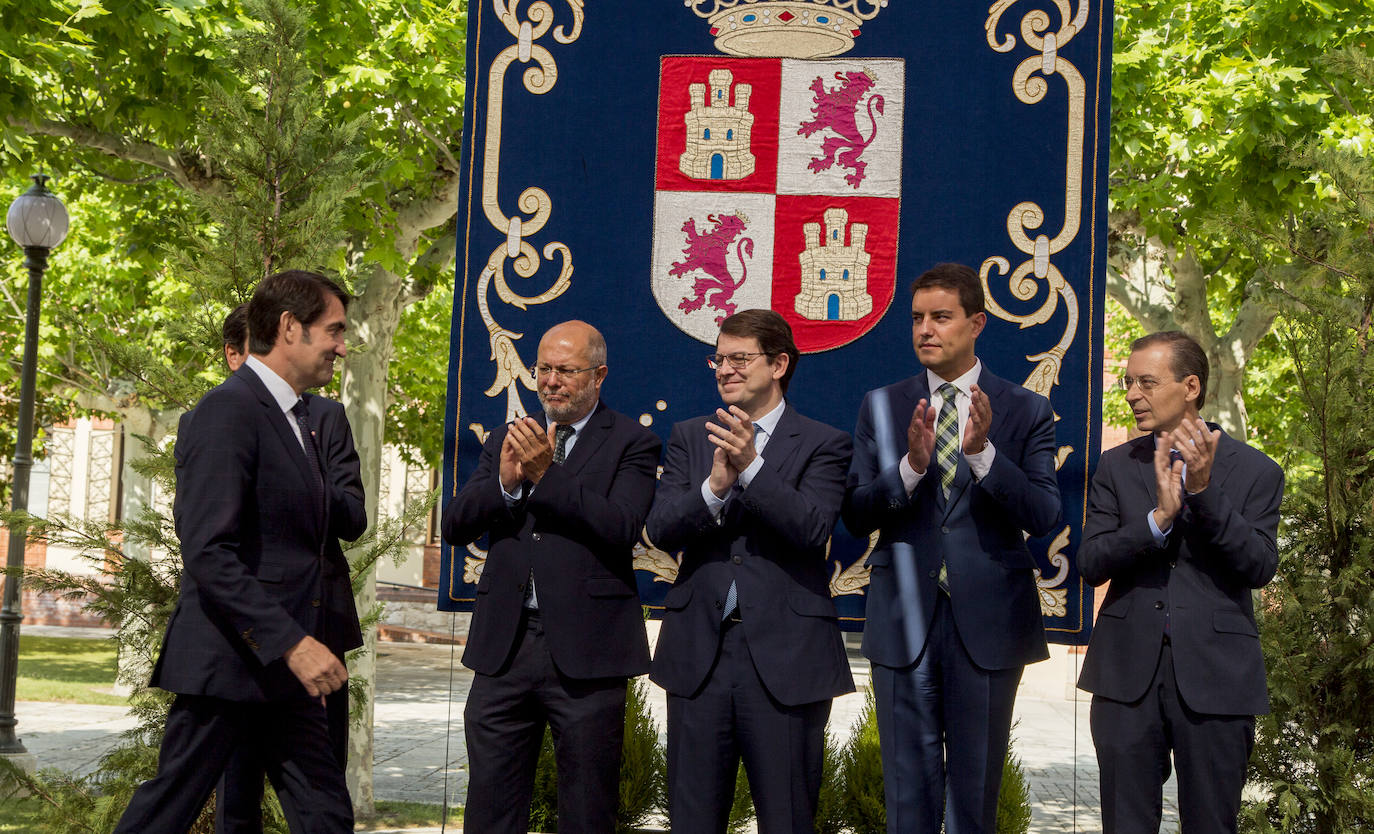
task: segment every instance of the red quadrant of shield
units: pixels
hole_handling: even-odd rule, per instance
[[[778,153],[777,143],[782,61],[778,59],[746,59],[704,56],[664,56],[661,60],[657,141],[656,185],[657,190],[746,192],[769,193],[776,190]],[[712,178],[709,170],[701,177],[689,177],[680,170],[680,161],[686,149],[686,116],[692,109],[690,90],[692,84],[704,84],[710,94],[710,77],[713,70],[727,70],[730,77],[730,88],[724,95],[728,104],[735,104],[739,84],[749,85],[748,112],[754,117],[749,151],[753,156],[754,172],[741,178]]]
[[[890,198],[780,195],[776,199],[775,234],[772,292],[772,308],[782,314],[792,327],[798,348],[802,353],[812,353],[840,347],[854,341],[872,328],[888,309],[894,297],[899,213],[899,200]],[[843,274],[826,276],[826,283],[839,288],[830,293],[820,286],[814,287],[823,299],[821,309],[806,317],[797,310],[797,298],[801,290],[802,277],[801,256],[808,246],[804,230],[805,224],[814,223],[821,227],[809,245],[818,246],[820,235],[832,235],[837,230],[826,227],[825,212],[837,208],[847,214],[845,225],[834,242],[842,246],[851,246],[855,224],[867,225],[863,250],[869,254],[866,291],[872,302],[870,312],[851,320],[827,320],[827,315],[838,312],[840,295],[854,290],[845,286]]]

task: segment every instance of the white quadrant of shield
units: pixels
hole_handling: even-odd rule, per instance
[[[817,61],[786,59],[782,62],[777,193],[796,195],[817,194],[855,196],[901,197],[901,154],[904,108],[904,60],[898,59],[825,60]],[[848,162],[863,161],[862,176],[857,187],[845,179],[858,173]],[[834,157],[828,168],[813,172],[811,162],[829,157]],[[817,129],[807,137],[797,132],[803,124],[813,124]],[[823,88],[820,105],[813,86],[818,78]],[[827,140],[837,147],[829,153],[822,148]]]
[[[746,309],[770,308],[775,196],[771,194],[661,191],[656,193],[651,286],[655,301],[668,319],[684,332],[703,343],[714,345],[718,332],[716,317]],[[697,238],[690,242],[684,226],[692,220]],[[683,310],[684,301],[691,305],[701,302],[699,310]],[[673,275],[675,263],[683,266]],[[735,229],[736,222],[742,222],[743,229]]]

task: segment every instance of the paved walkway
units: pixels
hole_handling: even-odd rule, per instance
[[[374,789],[377,799],[459,804],[466,792],[466,773],[462,709],[472,674],[459,663],[462,647],[416,644],[382,643],[378,652],[378,694],[375,708]],[[1073,687],[1079,657],[1063,647],[1053,647],[1051,660],[1028,667],[1017,699],[1013,747],[1022,760],[1032,794],[1033,834],[1096,834],[1101,831],[1096,767],[1088,723],[1088,700]],[[63,705],[21,701],[17,705],[18,732],[28,750],[37,756],[39,766],[86,774],[117,739],[118,733],[135,726],[122,707]],[[843,739],[864,703],[862,693],[835,699],[829,731]],[[1164,832],[1177,831],[1178,821],[1172,779],[1166,787]],[[24,626],[24,633],[100,635],[96,632]],[[651,704],[662,728],[664,721],[664,694],[654,686]],[[868,682],[868,663],[857,657],[853,669],[861,690]],[[427,829],[411,829],[408,834],[420,834]]]

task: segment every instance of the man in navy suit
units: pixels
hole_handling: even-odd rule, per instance
[[[659,486],[646,531],[657,548],[684,552],[675,585],[669,592],[650,678],[668,691],[667,741],[669,810],[673,832],[725,832],[741,757],[748,777],[761,834],[812,834],[821,778],[824,732],[833,697],[854,689],[829,590],[825,556],[839,508],[852,442],[843,432],[802,416],[783,398],[799,357],[788,322],[772,310],[744,310],[724,319],[710,363],[723,404],[714,414],[674,425]]]
[[[1048,657],[1031,555],[1024,534],[1047,535],[1059,522],[1061,509],[1056,477],[1053,415],[1047,399],[987,372],[974,349],[986,321],[981,280],[971,268],[956,264],[937,264],[913,282],[912,338],[923,372],[867,394],[860,408],[843,514],[847,529],[861,537],[878,529],[880,537],[867,562],[871,569],[863,649],[872,662],[889,832],[930,834],[992,832],[1015,695],[1025,665]]]
[[[321,450],[321,462],[330,490],[330,534],[326,542],[325,581],[330,587],[325,597],[331,603],[325,613],[323,641],[340,660],[363,642],[350,582],[350,571],[339,540],[356,540],[367,529],[360,464],[343,405],[332,400],[305,392],[302,397],[309,409],[310,428]],[[265,763],[254,758],[249,749],[241,748],[230,758],[216,791],[216,831],[220,834],[261,834]],[[236,306],[225,318],[222,328],[224,358],[230,372],[235,372],[248,356],[247,302]],[[348,687],[342,687],[326,696],[327,721],[331,745],[340,765],[346,767],[349,713]],[[191,412],[187,413],[179,427],[180,435]]]
[[[469,776],[463,826],[474,833],[526,834],[538,754],[546,724],[553,729],[558,777],[558,829],[576,834],[604,834],[615,830],[627,680],[648,670],[649,658],[642,611],[637,595],[632,552],[650,504],[661,442],[651,431],[600,403],[599,392],[608,372],[605,340],[595,328],[578,320],[553,326],[540,341],[533,374],[544,414],[522,417],[489,433],[475,471],[444,510],[442,529],[446,542],[463,548],[485,534],[488,542],[463,662],[476,673],[464,710]]]
[[[1095,585],[1110,582],[1093,630],[1078,686],[1092,693],[1091,727],[1098,758],[1104,831],[1110,834],[1159,831],[1163,785],[1170,772],[1170,752],[1177,771],[1181,826],[1184,833],[1236,831],[1245,770],[1254,739],[1254,715],[1269,712],[1264,668],[1251,594],[1271,581],[1277,569],[1276,535],[1284,482],[1282,469],[1265,455],[1198,418],[1207,391],[1208,359],[1199,344],[1186,334],[1175,331],[1152,334],[1134,342],[1122,383],[1138,429],[1147,434],[1103,453],[1092,482],[1078,565],[1084,579]]]
[[[331,381],[335,360],[345,355],[346,292],[314,272],[288,271],[263,279],[248,306],[251,355],[234,375],[203,397],[177,437],[175,519],[184,564],[180,594],[150,683],[177,694],[169,713],[156,776],[138,788],[116,832],[175,832],[190,829],[231,755],[245,746],[266,766],[293,832],[338,832],[352,829],[352,811],[341,765],[330,746],[324,699],[346,684],[347,670],[325,641],[327,614],[336,604],[328,568],[327,543],[338,498],[324,472],[302,393]]]

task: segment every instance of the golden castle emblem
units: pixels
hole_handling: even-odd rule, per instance
[[[869,265],[872,257],[865,249],[868,226],[862,223],[849,224],[847,210],[833,206],[824,211],[824,230],[819,222],[804,223],[805,250],[800,254],[801,287],[793,305],[797,313],[806,319],[824,321],[857,321],[872,312],[873,300],[867,289]],[[850,243],[844,243],[847,229]]]
[[[684,4],[700,17],[707,20],[717,48],[723,53],[745,57],[777,57],[807,59],[831,57],[850,51],[863,23],[874,18],[888,4],[888,0],[684,0]]]

